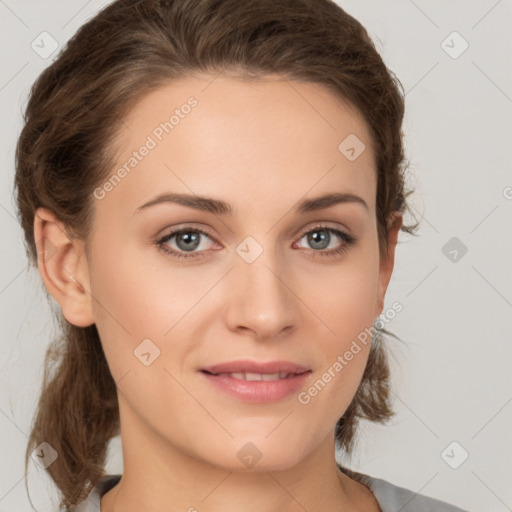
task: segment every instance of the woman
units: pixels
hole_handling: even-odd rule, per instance
[[[383,311],[399,230],[412,233],[417,226],[403,225],[407,197],[401,127],[404,105],[398,82],[382,61],[363,27],[330,0],[175,0],[117,0],[84,25],[33,87],[17,149],[16,197],[30,259],[38,267],[45,287],[61,308],[62,338],[48,351],[45,381],[26,453],[40,459],[60,491],[64,510],[118,512],[149,510],[274,510],[455,511],[460,509],[342,467],[335,459],[336,445],[350,455],[359,419],[382,422],[391,417],[388,367],[381,332],[373,327]],[[122,435],[124,475],[104,475],[107,441]]]

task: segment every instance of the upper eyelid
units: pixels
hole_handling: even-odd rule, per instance
[[[318,229],[322,229],[342,232],[348,235],[350,235],[350,233],[348,229],[338,226],[332,226],[327,223],[327,221],[326,223],[321,222],[317,224],[310,227],[308,227],[303,230],[299,230],[296,236],[300,236],[301,237],[313,230]]]
[[[171,236],[176,236],[174,235],[181,233],[179,232],[195,231],[199,232],[208,236],[213,239],[215,239],[215,236],[209,232],[208,228],[199,227],[189,224],[182,224],[167,230],[163,230],[162,234],[157,236],[157,239],[167,238]]]

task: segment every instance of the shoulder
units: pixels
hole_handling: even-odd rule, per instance
[[[76,507],[69,512],[96,512],[100,511],[100,501],[102,496],[118,483],[122,475],[118,474],[114,475],[107,475],[101,478],[93,488],[87,497]]]
[[[395,485],[381,479],[375,478],[365,475],[359,474],[357,478],[371,490],[378,502],[382,512],[395,512],[399,510],[402,512],[467,512],[467,511],[439,500],[432,498],[423,495]]]

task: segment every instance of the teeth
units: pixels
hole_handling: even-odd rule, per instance
[[[250,381],[257,381],[262,380],[262,375],[260,374],[255,373],[245,372],[245,380]]]
[[[290,374],[286,372],[282,372],[271,374],[263,374],[247,372],[236,372],[232,373],[221,373],[217,375],[228,376],[239,380],[254,381],[273,381],[282,379],[287,378]]]
[[[262,374],[261,376],[261,380],[267,381],[278,380],[282,378],[284,378],[280,376],[280,373],[276,373],[272,374]]]

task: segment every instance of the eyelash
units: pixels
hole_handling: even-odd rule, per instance
[[[322,225],[318,225],[311,229],[302,233],[297,240],[301,240],[304,236],[316,231],[326,231],[339,237],[344,242],[341,246],[335,249],[327,250],[319,250],[309,249],[315,257],[319,255],[323,257],[335,257],[347,251],[357,240],[355,237],[337,229]],[[156,241],[155,244],[161,251],[178,259],[191,258],[197,258],[201,251],[188,253],[184,252],[179,252],[169,248],[166,243],[176,235],[183,233],[198,233],[204,235],[213,240],[210,234],[198,228],[184,227],[173,231]]]

